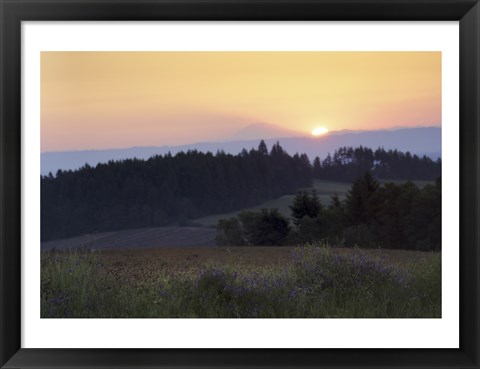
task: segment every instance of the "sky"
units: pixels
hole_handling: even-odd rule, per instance
[[[330,131],[390,129],[400,127],[441,126],[441,52],[41,52],[41,152],[191,144],[196,142],[225,140],[249,125],[260,123],[272,124],[310,136],[314,128],[325,128]]]

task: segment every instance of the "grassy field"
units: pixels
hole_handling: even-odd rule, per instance
[[[314,180],[313,187],[303,189],[309,191],[314,190],[316,191],[322,205],[327,206],[330,204],[332,195],[337,194],[340,200],[344,200],[351,186],[350,183],[322,180]],[[256,206],[241,210],[257,210],[264,208],[270,209],[277,208],[281,214],[287,217],[290,217],[290,210],[289,206],[292,202],[296,194],[288,194],[275,199],[264,202]],[[192,221],[203,226],[216,226],[219,220],[236,216],[242,211],[240,210],[233,212],[213,215],[195,219]],[[417,186],[422,187],[428,184],[432,184],[435,182],[427,181],[413,181]],[[398,184],[403,183],[406,181],[396,180],[381,180],[378,182],[383,183],[392,182]]]
[[[441,317],[441,254],[396,250],[371,250],[331,248],[323,244],[301,247],[240,247],[218,248],[177,248],[91,251],[57,251],[43,252],[41,273],[42,317],[155,317],[159,318],[194,317],[201,318],[216,317],[229,318],[248,317],[252,318],[287,317]]]
[[[292,246],[241,246],[243,247],[161,248],[138,250],[105,250],[97,254],[98,261],[104,266],[109,273],[130,276],[139,270],[145,271],[149,276],[156,272],[160,275],[166,273],[197,273],[208,265],[220,265],[245,270],[250,270],[258,268],[270,268],[285,267],[291,260],[292,253],[299,248]],[[345,256],[351,256],[359,252],[367,256],[371,260],[384,262],[389,265],[402,267],[424,258],[432,257],[433,254],[417,251],[370,249],[361,250],[349,248],[336,248],[337,252]]]

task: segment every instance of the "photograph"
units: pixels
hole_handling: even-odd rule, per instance
[[[0,329],[0,369],[37,368],[211,369],[404,368],[479,369],[480,205],[480,51],[480,0],[382,0],[234,1],[192,0],[34,1],[0,0]]]
[[[442,318],[442,51],[332,51],[42,51],[40,57],[40,180],[41,318]]]

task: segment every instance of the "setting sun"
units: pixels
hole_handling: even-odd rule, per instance
[[[140,147],[179,146],[202,142],[222,142],[234,139],[238,132],[261,123],[278,126],[277,137],[307,136],[320,139],[342,130],[374,130],[398,127],[441,126],[441,52],[359,52],[285,51],[267,52],[227,51],[91,52],[42,51],[41,56],[41,152]]]
[[[324,135],[328,133],[328,129],[324,127],[318,127],[314,129],[313,129],[311,133],[314,136],[319,136]]]

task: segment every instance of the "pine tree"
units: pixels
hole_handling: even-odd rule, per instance
[[[258,147],[258,153],[263,156],[268,156],[268,149],[264,140],[262,139]]]
[[[353,225],[367,223],[370,219],[372,212],[372,204],[370,200],[373,195],[379,188],[379,183],[373,179],[372,175],[367,172],[364,176],[359,178],[353,183],[351,188],[347,195],[345,204],[346,208],[346,215],[349,223]]]
[[[319,157],[318,156],[314,158],[313,165],[313,177],[317,179],[321,178],[321,172],[322,170],[321,165],[321,161]]]
[[[290,208],[294,224],[298,226],[303,218],[306,217],[314,218],[318,217],[321,211],[321,205],[318,197],[315,191],[310,194],[305,191],[301,191],[296,194],[292,204],[288,207]]]

